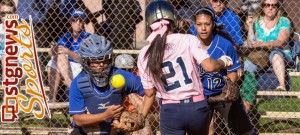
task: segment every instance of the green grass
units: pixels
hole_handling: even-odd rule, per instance
[[[70,123],[68,122],[69,118],[70,117],[66,118],[63,114],[55,114],[52,118],[51,120],[46,118],[40,120],[32,117],[35,117],[32,115],[30,115],[32,119],[23,121],[19,121],[13,124],[4,124],[1,126],[6,127],[50,127],[48,128],[53,127],[60,128],[62,127],[67,128]],[[21,117],[28,116],[27,114],[23,114],[22,116],[20,113],[19,118]]]
[[[294,98],[276,98],[271,99],[263,99],[258,105],[258,110],[263,111],[274,111],[295,112],[300,112],[300,99]]]
[[[290,98],[275,97],[267,99],[262,99],[260,102],[258,106],[258,110],[265,111],[291,111],[300,112],[300,99],[296,98]],[[295,91],[300,91],[300,77],[292,77],[292,90]]]
[[[270,133],[274,133],[276,132],[290,129],[299,128],[299,126],[300,120],[298,119],[279,120],[274,120],[266,118],[261,118],[259,121],[260,125],[262,126],[260,130],[261,133],[265,132]]]
[[[300,77],[291,77],[292,81],[292,90],[295,91],[300,91]]]
[[[295,98],[294,98],[272,97],[274,98],[265,99],[261,99],[261,100],[257,106],[258,111],[266,111],[295,112],[300,112],[300,99],[296,98]],[[273,133],[277,132],[281,130],[286,130],[294,128],[300,128],[300,119],[274,119],[266,118],[262,118],[258,120],[261,127],[260,127],[259,131],[263,133],[264,132]],[[300,91],[300,77],[292,77],[292,90],[295,91]]]

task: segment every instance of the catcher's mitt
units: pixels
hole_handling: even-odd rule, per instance
[[[238,99],[240,94],[239,88],[236,83],[233,83],[228,77],[224,76],[224,78],[226,82],[226,83],[222,90],[222,93],[218,95],[209,97],[208,99],[208,103],[225,102],[232,102]]]
[[[127,133],[131,132],[136,131],[143,128],[144,126],[145,120],[142,114],[136,113],[132,113],[127,111],[123,111],[121,115],[119,119],[120,120],[114,120],[112,124],[118,131],[122,132]]]

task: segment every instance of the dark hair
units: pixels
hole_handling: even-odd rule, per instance
[[[222,30],[223,30],[225,26],[216,24],[215,18],[215,14],[213,10],[207,7],[202,7],[197,10],[196,11],[194,14],[194,20],[196,24],[196,16],[202,14],[203,14],[207,15],[211,17],[211,21],[215,24],[214,30],[213,28],[212,33],[215,33],[220,35],[228,40],[233,44],[235,44],[233,40],[230,36],[229,34],[223,32]]]
[[[16,5],[14,1],[12,0],[1,0],[0,5],[1,6],[5,6],[3,5],[13,7],[13,12],[16,13]]]
[[[146,66],[149,71],[152,75],[153,78],[155,82],[158,82],[159,84],[163,84],[161,79],[163,74],[162,68],[162,64],[164,56],[164,53],[167,45],[166,42],[167,40],[167,36],[169,32],[174,30],[174,26],[175,26],[174,22],[169,20],[170,22],[171,23],[167,25],[168,28],[164,35],[158,35],[154,38],[145,54],[144,58],[148,58],[147,66]]]
[[[202,7],[198,9],[197,9],[194,14],[194,20],[196,20],[196,16],[200,14],[205,14],[211,16],[213,22],[214,20],[215,22],[215,12],[211,9],[207,7]]]

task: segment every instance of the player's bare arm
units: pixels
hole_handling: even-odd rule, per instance
[[[156,89],[154,88],[150,88],[152,89],[144,89],[144,93],[145,93],[144,97],[144,101],[142,110],[142,114],[145,118],[146,117],[152,105],[155,100],[156,93]]]
[[[210,72],[214,72],[218,71],[223,68],[228,68],[232,67],[233,63],[232,59],[228,56],[224,55],[222,56],[217,60],[210,58],[208,58],[202,61],[200,64],[203,68],[205,71]]]
[[[114,105],[109,107],[108,107],[106,111],[102,113],[96,114],[77,114],[73,115],[74,120],[76,124],[76,125],[81,126],[87,126],[96,125],[108,119],[110,119],[120,117],[121,113],[122,113],[124,108],[122,106],[118,105]]]

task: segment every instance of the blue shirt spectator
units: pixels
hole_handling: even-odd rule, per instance
[[[90,33],[83,31],[80,34],[80,35],[77,40],[74,40],[73,36],[72,38],[72,34],[71,32],[67,32],[66,34],[61,35],[58,41],[58,45],[61,46],[63,46],[67,48],[73,52],[77,52],[79,50],[79,46],[83,39],[87,38],[90,34]],[[69,61],[76,62],[72,57],[69,57]]]

